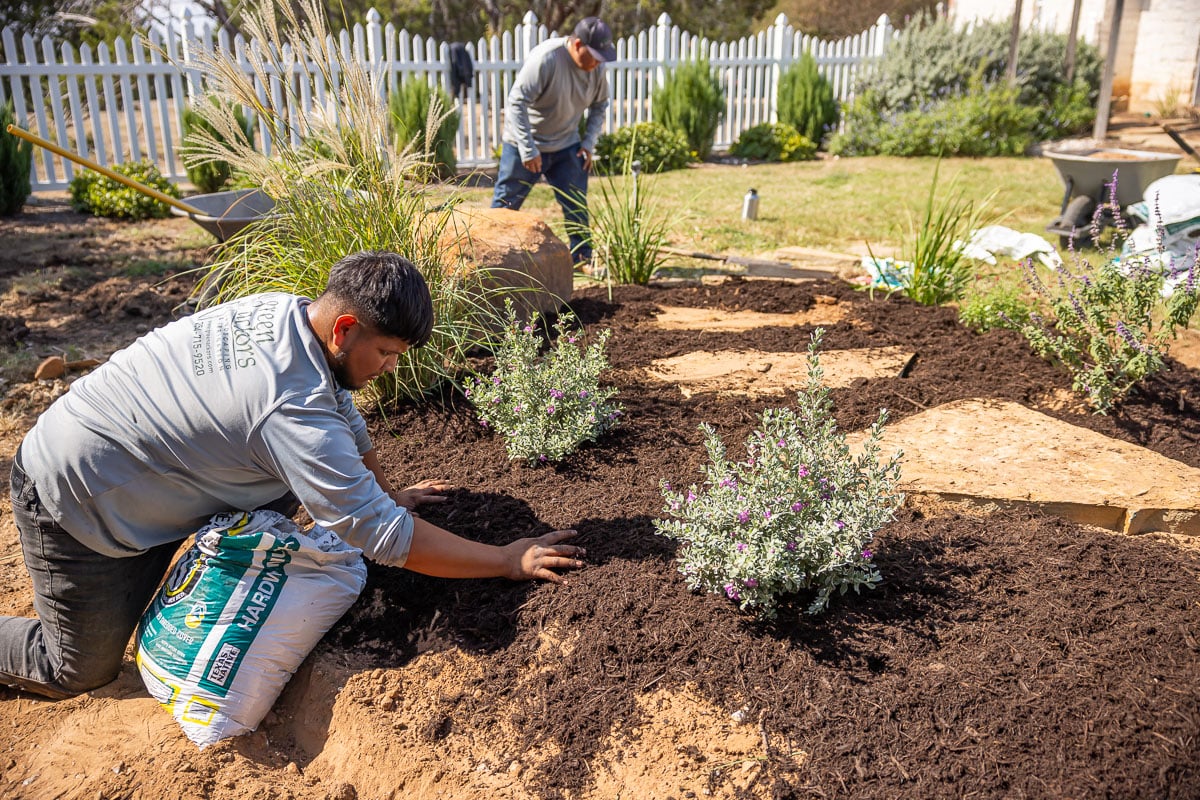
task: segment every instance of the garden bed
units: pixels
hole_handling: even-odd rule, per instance
[[[117,683],[83,698],[52,704],[0,689],[7,725],[0,737],[7,759],[0,794],[12,797],[398,798],[831,797],[1200,797],[1200,603],[1200,551],[1190,539],[1149,534],[1133,538],[1026,512],[968,513],[950,508],[905,508],[871,545],[884,580],[876,590],[839,597],[822,616],[804,616],[805,597],[783,606],[775,623],[758,623],[721,598],[690,593],[672,563],[673,544],[652,532],[661,509],[660,478],[681,486],[699,479],[704,455],[700,422],[713,424],[736,456],[760,411],[792,398],[682,392],[645,372],[654,360],[700,351],[804,352],[812,325],[704,332],[655,326],[662,306],[791,315],[834,301],[847,312],[826,327],[824,351],[895,347],[917,354],[901,377],[860,378],[833,393],[839,425],[848,432],[865,428],[885,406],[894,421],[950,401],[981,397],[1011,401],[1200,467],[1200,375],[1176,363],[1112,417],[1096,417],[1062,400],[1069,382],[1008,331],[977,336],[957,325],[955,312],[869,295],[836,282],[730,281],[720,284],[585,289],[571,303],[589,328],[612,327],[610,377],[625,408],[625,425],[557,466],[534,468],[508,462],[501,441],[480,428],[461,397],[441,406],[390,408],[369,417],[382,462],[397,482],[446,476],[461,488],[424,516],[463,535],[495,543],[554,528],[577,527],[589,563],[565,585],[440,580],[373,565],[365,594],[302,668],[258,733],[197,752],[142,689],[130,662]],[[8,564],[7,610],[29,604],[27,582]]]

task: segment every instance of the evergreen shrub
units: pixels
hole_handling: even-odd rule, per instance
[[[226,136],[215,128],[206,115],[189,106],[184,112],[182,119],[183,147],[186,173],[190,181],[203,193],[217,192],[225,189],[233,174],[233,169],[228,161],[207,155],[201,160],[197,160],[195,151],[191,150],[197,143],[197,135],[202,130],[216,143],[225,144]],[[231,109],[238,128],[233,134],[239,136],[247,144],[253,144],[253,124],[239,105]],[[210,98],[207,102],[217,102]]]
[[[170,213],[167,204],[106,176],[87,170],[74,178],[69,185],[71,204],[76,210],[100,216],[133,220],[165,217]],[[136,162],[126,162],[113,167],[113,171],[173,197],[180,197],[178,189],[166,179],[151,162],[143,160]]]
[[[729,151],[732,156],[756,160],[789,162],[814,159],[817,148],[812,141],[798,132],[792,125],[783,123],[766,123],[744,130]]]
[[[654,91],[652,98],[652,120],[683,134],[694,157],[700,160],[707,158],[711,152],[716,131],[725,112],[725,95],[706,58],[695,61],[685,62],[670,71],[663,85]]]
[[[403,82],[389,97],[389,107],[398,150],[411,146],[416,152],[423,155],[433,175],[443,179],[454,176],[457,166],[453,142],[459,126],[460,117],[448,92],[440,86],[433,88],[422,78],[414,78]]]
[[[684,168],[692,159],[687,140],[682,133],[667,128],[657,122],[644,122],[621,128],[611,134],[603,134],[598,138],[595,156],[595,169],[598,175],[619,175],[632,161],[640,161],[645,172],[655,173]]]
[[[839,106],[834,97],[831,83],[819,72],[815,59],[807,51],[799,61],[794,63],[781,75],[777,95],[779,122],[793,126],[800,134],[819,147],[828,133],[836,129],[839,119]]]
[[[20,212],[31,191],[30,177],[32,161],[32,144],[7,132],[6,127],[16,121],[12,101],[0,107],[0,216],[9,216]]]

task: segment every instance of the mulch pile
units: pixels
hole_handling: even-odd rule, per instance
[[[589,764],[613,730],[637,724],[636,697],[652,689],[691,686],[708,700],[760,727],[769,756],[751,792],[783,798],[1088,797],[1200,797],[1200,556],[1152,537],[1121,537],[1037,514],[1007,512],[976,516],[903,510],[871,546],[885,581],[873,591],[840,596],[823,616],[806,616],[803,596],[786,605],[771,625],[747,617],[722,598],[690,593],[672,563],[675,544],[653,534],[652,520],[661,514],[660,479],[683,485],[699,480],[704,457],[700,422],[714,425],[736,458],[762,409],[786,402],[707,395],[684,399],[676,388],[648,380],[641,371],[653,358],[731,348],[802,352],[810,329],[768,328],[741,334],[657,330],[650,324],[658,304],[779,312],[804,311],[822,294],[853,305],[846,321],[827,327],[824,349],[900,345],[918,354],[906,378],[862,380],[833,394],[841,429],[864,429],[885,406],[892,421],[951,400],[974,397],[1010,399],[1200,467],[1200,377],[1177,364],[1109,418],[1046,408],[1046,397],[1070,386],[1065,375],[1033,356],[1021,336],[1001,330],[978,335],[959,326],[953,309],[927,308],[829,283],[734,281],[719,286],[621,287],[579,293],[571,304],[589,328],[612,327],[609,355],[626,425],[558,466],[535,468],[507,462],[502,442],[481,429],[462,398],[436,408],[391,408],[371,421],[384,466],[398,480],[443,476],[460,486],[449,503],[422,511],[431,522],[493,544],[557,528],[576,527],[590,563],[564,587],[500,581],[447,581],[373,566],[367,596],[377,589],[395,606],[385,622],[356,623],[354,613],[330,634],[338,645],[368,650],[381,666],[398,665],[431,648],[462,647],[484,658],[490,676],[477,693],[451,701],[427,732],[433,740],[459,729],[486,735],[498,713],[510,714],[530,746],[552,742],[562,755],[529,776],[541,796],[565,796],[590,785]],[[545,631],[572,635],[573,646],[531,682],[530,669]],[[708,765],[714,786],[729,780],[723,765]]]

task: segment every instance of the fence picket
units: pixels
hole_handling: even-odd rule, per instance
[[[32,38],[19,42],[12,28],[0,32],[0,103],[11,99],[18,121],[28,124],[31,117],[40,133],[106,165],[146,156],[171,180],[185,179],[181,156],[182,119],[186,104],[206,91],[196,55],[207,50],[226,51],[247,75],[260,101],[270,98],[285,111],[278,130],[267,130],[259,118],[259,146],[268,157],[281,141],[297,145],[308,132],[300,129],[302,114],[318,106],[337,124],[341,77],[335,65],[325,72],[316,65],[336,51],[377,72],[382,97],[407,77],[448,84],[447,43],[397,30],[372,8],[366,22],[280,53],[265,53],[260,43],[200,25],[189,11],[146,36],[116,41],[112,52],[108,46],[75,48],[43,39],[39,48]],[[719,42],[679,29],[664,12],[651,27],[616,41],[617,59],[607,66],[611,101],[603,123],[605,132],[652,119],[652,90],[662,85],[669,70],[686,61],[707,58],[726,94],[726,107],[713,147],[725,149],[749,126],[778,120],[776,91],[781,73],[805,51],[812,54],[842,102],[852,99],[855,82],[896,36],[886,14],[862,33],[832,43],[796,32],[781,13],[767,29],[735,41]],[[476,68],[473,82],[454,100],[461,122],[455,140],[458,164],[469,167],[493,163],[502,138],[504,101],[517,72],[530,50],[553,35],[530,10],[514,28],[466,44]],[[45,152],[35,161],[31,181],[34,191],[65,188],[76,172],[69,161]]]

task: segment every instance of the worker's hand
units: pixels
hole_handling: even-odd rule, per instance
[[[523,162],[524,167],[531,172],[539,174],[541,173],[542,165],[542,159],[539,153],[529,160]]]
[[[443,494],[454,487],[448,481],[437,479],[426,479],[402,490],[392,492],[391,495],[394,501],[411,512],[419,505],[427,503],[442,503],[448,499]]]
[[[586,555],[586,550],[581,547],[560,543],[577,535],[576,530],[559,530],[534,538],[526,538],[515,541],[504,547],[511,567],[507,576],[512,580],[541,579],[561,584],[566,583],[565,578],[550,570],[579,568],[585,565],[580,559]]]
[[[591,174],[593,163],[593,154],[590,149],[581,147],[579,153],[582,160],[584,171]]]

